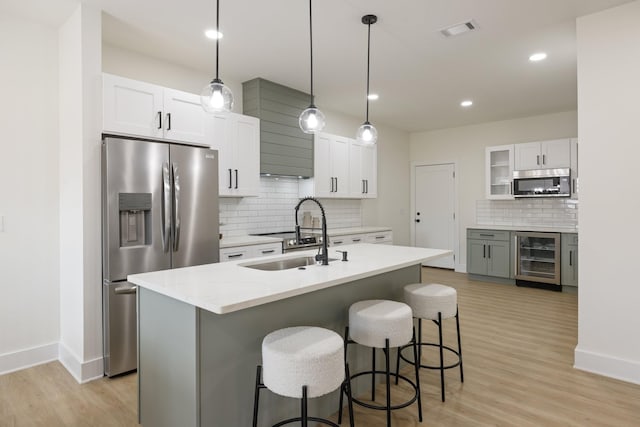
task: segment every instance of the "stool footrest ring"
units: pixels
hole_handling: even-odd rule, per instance
[[[418,397],[418,392],[417,387],[415,383],[405,376],[401,375],[397,375],[398,378],[401,379],[411,385],[414,390],[414,394],[411,399],[398,405],[394,405],[389,408],[392,410],[399,409],[407,407],[414,403]],[[357,404],[364,407],[371,409],[380,410],[387,410],[387,406],[376,405],[362,401],[353,397],[352,396],[352,401]],[[380,371],[377,370],[373,371],[367,371],[356,373],[349,378],[352,380],[360,376],[367,375],[378,374],[382,375],[386,375],[386,371]],[[394,376],[395,378],[396,374],[390,374],[390,377]]]
[[[438,369],[436,370],[444,369],[448,369],[456,367],[460,365],[461,361],[459,352],[452,348],[448,346],[443,345],[442,348],[457,356],[458,360],[450,365],[445,365],[441,367],[437,365],[426,365],[422,364],[418,365],[422,368],[431,369]],[[406,362],[413,365],[414,361],[407,359],[401,352],[406,348],[410,348],[410,345],[405,345],[399,349],[400,358]],[[438,348],[440,346],[436,343],[419,343],[418,346],[430,346]]]

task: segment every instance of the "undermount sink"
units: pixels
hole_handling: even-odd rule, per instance
[[[258,262],[250,264],[241,265],[245,267],[267,271],[278,271],[315,265],[317,263],[314,256],[303,256],[305,257],[300,257],[264,262]],[[329,258],[329,262],[337,260],[337,258]]]

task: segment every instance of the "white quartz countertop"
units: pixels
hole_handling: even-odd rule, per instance
[[[224,237],[220,241],[220,248],[227,248],[234,247],[255,245],[273,243],[281,243],[283,239],[274,237],[262,236],[256,236],[244,235],[246,236],[228,237]]]
[[[548,232],[567,233],[578,233],[578,229],[571,227],[555,227],[533,226],[509,226],[487,225],[474,225],[466,227],[469,229],[499,230],[514,231]]]
[[[302,270],[296,268],[278,271],[266,271],[245,267],[247,265],[303,256],[314,256],[318,250],[304,251],[249,260],[234,261],[130,275],[128,281],[140,287],[148,289],[217,314],[228,313],[338,285],[407,267],[448,255],[452,252],[447,250],[372,244],[341,245],[340,250],[348,251],[348,262],[332,261],[328,266],[312,265]],[[340,258],[340,254],[333,250],[329,250],[330,257]]]
[[[336,229],[329,229],[326,234],[330,237],[345,235],[355,234],[374,233],[379,232],[392,231],[391,227],[376,227],[371,226],[367,227],[356,227]]]

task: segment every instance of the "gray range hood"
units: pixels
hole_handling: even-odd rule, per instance
[[[290,176],[307,178],[313,176],[313,139],[311,135],[303,133],[298,124],[298,118],[301,112],[308,107],[310,99],[308,94],[261,78],[256,78],[243,83],[243,114],[260,118],[260,173],[264,175]]]

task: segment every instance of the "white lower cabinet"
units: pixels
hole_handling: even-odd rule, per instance
[[[386,244],[392,244],[392,231],[383,231],[383,232],[351,234],[335,236],[329,236],[329,246],[333,247],[336,246],[352,244],[363,243]]]
[[[269,244],[252,245],[224,248],[220,248],[220,262],[240,260],[280,254],[282,253],[282,243],[267,243]]]

